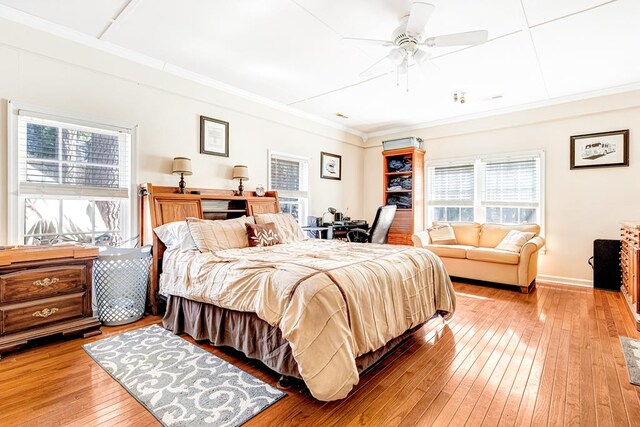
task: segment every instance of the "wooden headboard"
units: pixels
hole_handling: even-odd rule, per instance
[[[153,255],[151,276],[149,290],[149,304],[153,315],[158,314],[158,306],[159,276],[161,272],[163,255],[166,247],[151,230],[156,227],[172,222],[185,220],[189,217],[216,219],[224,219],[238,217],[244,215],[250,216],[261,213],[278,213],[280,209],[277,192],[266,192],[265,196],[259,197],[253,192],[246,190],[242,196],[236,196],[233,190],[228,190],[193,188],[187,189],[187,194],[178,194],[178,187],[155,186],[148,182],[140,186],[140,242],[147,242],[146,234],[150,232],[153,246],[152,255]],[[190,194],[193,190],[201,194]]]

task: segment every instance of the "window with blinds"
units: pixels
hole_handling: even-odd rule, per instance
[[[130,159],[131,130],[92,126],[19,109],[16,127],[17,148],[16,152],[17,188],[21,240],[26,244],[40,244],[62,242],[74,242],[109,245],[119,244],[128,233],[130,197],[131,165]]]
[[[510,224],[533,223],[541,224],[543,218],[541,214],[542,192],[542,152],[530,155],[514,156],[499,158],[480,158],[462,163],[446,163],[428,166],[428,221],[467,222],[471,221]]]
[[[270,190],[278,191],[280,206],[282,212],[290,213],[299,223],[304,224],[307,215],[308,197],[308,159],[281,153],[269,152],[269,184],[268,186]]]
[[[428,168],[428,172],[429,192],[428,201],[432,216],[432,221],[445,221],[449,222],[454,221],[473,221],[474,215],[474,163],[469,164],[449,165],[445,166]]]
[[[485,217],[487,222],[508,224],[539,223],[540,193],[540,158],[525,158],[523,159],[511,159],[484,162],[484,176],[483,194],[481,203],[485,211]]]

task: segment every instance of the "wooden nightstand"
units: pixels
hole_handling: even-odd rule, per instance
[[[100,334],[100,321],[92,315],[91,298],[93,261],[98,257],[98,248],[79,245],[67,245],[48,247],[35,247],[27,246],[0,250],[0,356],[6,352],[27,344],[30,340],[60,333],[64,335],[81,334],[85,337]]]

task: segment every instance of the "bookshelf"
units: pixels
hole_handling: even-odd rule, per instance
[[[403,148],[382,152],[383,158],[383,205],[395,204],[398,208],[389,233],[388,244],[412,245],[412,236],[415,232],[423,230],[425,213],[424,200],[425,183],[424,170],[424,157],[425,151],[417,148]]]

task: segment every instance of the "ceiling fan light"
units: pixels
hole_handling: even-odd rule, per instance
[[[431,55],[427,52],[423,50],[418,50],[414,53],[413,57],[415,61],[419,64],[423,64],[425,62],[429,59]]]
[[[394,65],[399,66],[404,61],[405,57],[405,55],[403,49],[397,48],[395,48],[390,51],[387,57]]]

